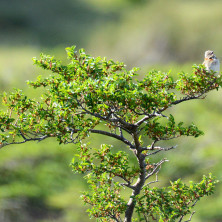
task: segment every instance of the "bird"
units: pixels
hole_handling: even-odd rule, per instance
[[[207,71],[210,72],[212,71],[218,74],[220,70],[220,62],[218,58],[216,56],[212,50],[209,50],[205,51],[205,58],[203,64],[206,68]]]

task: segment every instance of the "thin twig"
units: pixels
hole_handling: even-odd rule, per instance
[[[169,161],[165,158],[163,159],[156,164],[155,167],[152,172],[148,174],[145,178],[146,181],[147,179],[158,171],[158,169],[163,163]]]
[[[156,180],[155,181],[151,181],[149,182],[145,185],[143,186],[147,186],[153,183],[155,183],[159,182],[158,177],[158,175],[160,168],[159,168],[156,173]]]
[[[111,137],[116,138],[116,139],[121,141],[127,145],[131,147],[129,148],[134,148],[134,145],[128,140],[124,137],[116,134],[101,130],[91,129],[89,129],[89,132],[94,133],[95,133],[108,136]]]
[[[151,153],[146,154],[146,157],[152,155],[154,155],[162,151],[168,151],[172,149],[174,149],[178,146],[177,145],[170,147],[166,148],[158,147],[153,147],[153,149],[143,149],[146,150],[157,150]]]
[[[195,213],[195,212],[194,210],[191,214],[189,219],[183,222],[187,222],[191,221],[192,218]],[[181,216],[181,217],[178,222],[182,222],[183,219],[185,215]]]
[[[195,213],[195,212],[194,210],[191,214],[190,218],[186,221],[184,222],[188,222],[191,221],[192,218]]]
[[[193,207],[194,207],[198,201],[198,199],[190,206]]]
[[[146,116],[144,117],[135,124],[137,126],[139,126],[143,123],[150,118],[150,116]]]
[[[38,138],[33,138],[27,139],[27,138],[22,141],[18,142],[16,142],[4,143],[0,144],[0,149],[6,146],[16,144],[21,144],[32,141],[38,141],[39,142],[47,138],[48,138],[50,137],[46,135]]]

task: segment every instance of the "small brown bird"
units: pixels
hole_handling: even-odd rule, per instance
[[[216,56],[213,51],[209,50],[205,52],[205,58],[203,64],[206,68],[206,70],[210,72],[211,71],[213,71],[217,73],[218,74],[220,70],[220,62],[218,58]]]

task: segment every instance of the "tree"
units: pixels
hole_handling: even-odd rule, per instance
[[[84,174],[90,188],[90,192],[85,192],[82,196],[83,201],[92,206],[89,210],[91,216],[96,218],[100,221],[122,221],[126,222],[137,221],[183,221],[186,215],[190,215],[189,222],[193,214],[192,209],[196,203],[202,197],[212,194],[217,181],[211,175],[203,176],[203,180],[199,183],[191,182],[189,186],[179,180],[172,182],[170,187],[159,188],[152,185],[158,182],[158,174],[162,165],[168,160],[164,158],[156,162],[151,157],[161,152],[173,150],[176,146],[162,147],[159,142],[166,142],[184,136],[198,137],[204,133],[193,124],[185,126],[183,122],[176,123],[169,109],[186,101],[204,98],[209,91],[221,88],[222,78],[206,71],[203,66],[194,66],[194,72],[190,74],[180,73],[175,81],[169,74],[158,71],[151,71],[141,80],[136,79],[137,68],[127,71],[124,64],[98,57],[94,58],[86,54],[82,48],[77,54],[74,46],[66,49],[70,63],[65,66],[53,57],[42,54],[39,60],[34,57],[34,63],[44,69],[49,70],[54,74],[46,78],[40,77],[35,81],[29,81],[28,84],[35,89],[42,87],[46,90],[44,95],[37,101],[24,95],[20,89],[8,94],[4,93],[2,100],[8,110],[0,112],[1,148],[13,144],[20,144],[32,141],[40,141],[52,137],[56,138],[60,144],[75,143],[79,153],[72,163],[73,171]],[[100,148],[93,149],[89,143],[84,144],[85,138],[94,134],[100,134],[114,139],[121,142],[124,146],[115,151],[112,145],[102,144]],[[137,162],[129,161],[128,150],[130,150]]]

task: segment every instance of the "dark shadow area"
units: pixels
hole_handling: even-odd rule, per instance
[[[5,0],[1,2],[0,13],[0,35],[1,43],[10,44],[13,42],[16,44],[35,44],[48,47],[52,47],[60,44],[64,44],[68,45],[73,43],[81,45],[82,41],[89,37],[91,32],[96,31],[95,29],[107,21],[119,20],[118,12],[113,13],[111,12],[103,12],[86,4],[84,1],[76,0],[64,0],[62,1],[46,0],[31,1],[27,0],[13,0],[9,2]]]

